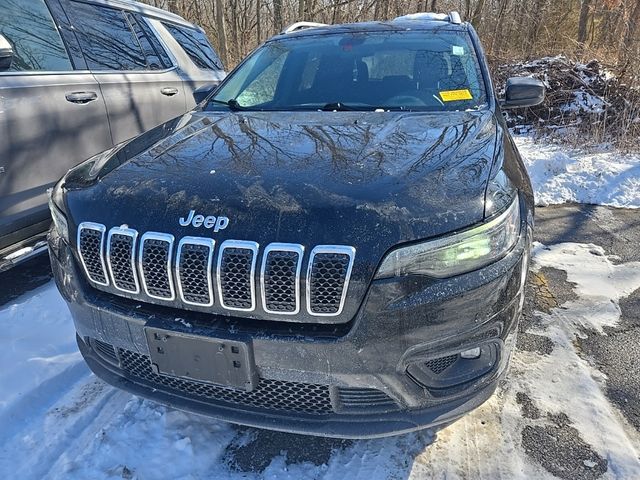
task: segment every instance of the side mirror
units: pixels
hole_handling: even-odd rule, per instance
[[[545,87],[543,82],[531,77],[512,77],[507,80],[506,84],[505,99],[501,105],[504,109],[514,108],[531,107],[541,104],[545,98]]]
[[[12,46],[4,36],[0,34],[0,71],[4,71],[8,70],[11,66],[14,54]]]
[[[207,84],[200,87],[193,91],[193,97],[196,103],[196,104],[200,104],[204,100],[212,93],[215,91],[218,85],[216,84]]]

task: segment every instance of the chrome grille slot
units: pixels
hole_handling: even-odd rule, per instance
[[[213,296],[211,267],[215,241],[210,239],[195,237],[184,237],[178,244],[176,273],[178,289],[181,298],[185,303],[200,306],[212,306],[214,302]]]
[[[315,247],[311,253],[307,276],[307,307],[310,314],[320,316],[335,316],[340,314],[343,309],[356,250],[352,247],[323,245]]]
[[[254,277],[256,260],[258,249],[258,243],[246,241],[227,240],[221,244],[218,259],[217,273],[218,281],[218,289],[221,305],[225,308],[232,310],[251,311],[255,309],[255,282]]]
[[[77,239],[78,249],[82,264],[85,270],[87,277],[94,283],[105,286],[109,284],[104,262],[104,236],[106,229],[105,225],[89,222],[84,222],[79,225]]]
[[[174,237],[168,234],[153,232],[147,232],[142,236],[140,244],[139,260],[143,286],[146,294],[153,298],[170,301],[175,299],[175,295],[170,265],[171,265]]]
[[[114,287],[123,291],[136,294],[140,291],[134,258],[135,252],[135,244],[137,239],[138,233],[134,230],[122,227],[114,227],[109,231],[107,245],[107,262]]]
[[[294,244],[272,243],[265,248],[261,272],[261,282],[263,305],[265,311],[272,313],[293,315],[299,313],[299,289],[300,272],[304,250],[302,245]]]

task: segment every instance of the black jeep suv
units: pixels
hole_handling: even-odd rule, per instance
[[[198,108],[74,168],[52,189],[50,205],[55,221],[48,240],[57,284],[74,317],[80,350],[94,373],[112,385],[175,407],[242,424],[287,431],[339,437],[377,437],[450,422],[487,400],[506,371],[522,306],[533,224],[533,195],[526,170],[506,128],[476,33],[456,15],[425,14],[399,18],[394,21],[339,25],[295,24],[250,54]],[[510,79],[502,106],[525,106],[541,101],[544,87],[529,79]]]

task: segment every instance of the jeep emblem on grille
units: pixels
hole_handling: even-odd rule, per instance
[[[229,218],[224,216],[210,216],[196,215],[194,210],[191,210],[186,218],[182,217],[179,220],[179,224],[184,227],[191,225],[196,228],[203,226],[208,229],[213,228],[214,232],[217,232],[226,228],[229,223]]]

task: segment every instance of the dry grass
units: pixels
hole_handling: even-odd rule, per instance
[[[498,85],[503,85],[507,77],[531,75],[544,81],[548,85],[547,98],[542,105],[532,108],[509,112],[507,118],[510,126],[529,128],[535,133],[574,147],[585,148],[597,147],[601,149],[604,144],[623,151],[640,151],[640,88],[631,85],[619,77],[615,69],[594,60],[584,63],[564,57],[552,57],[528,62],[511,62],[494,67],[494,76]]]

